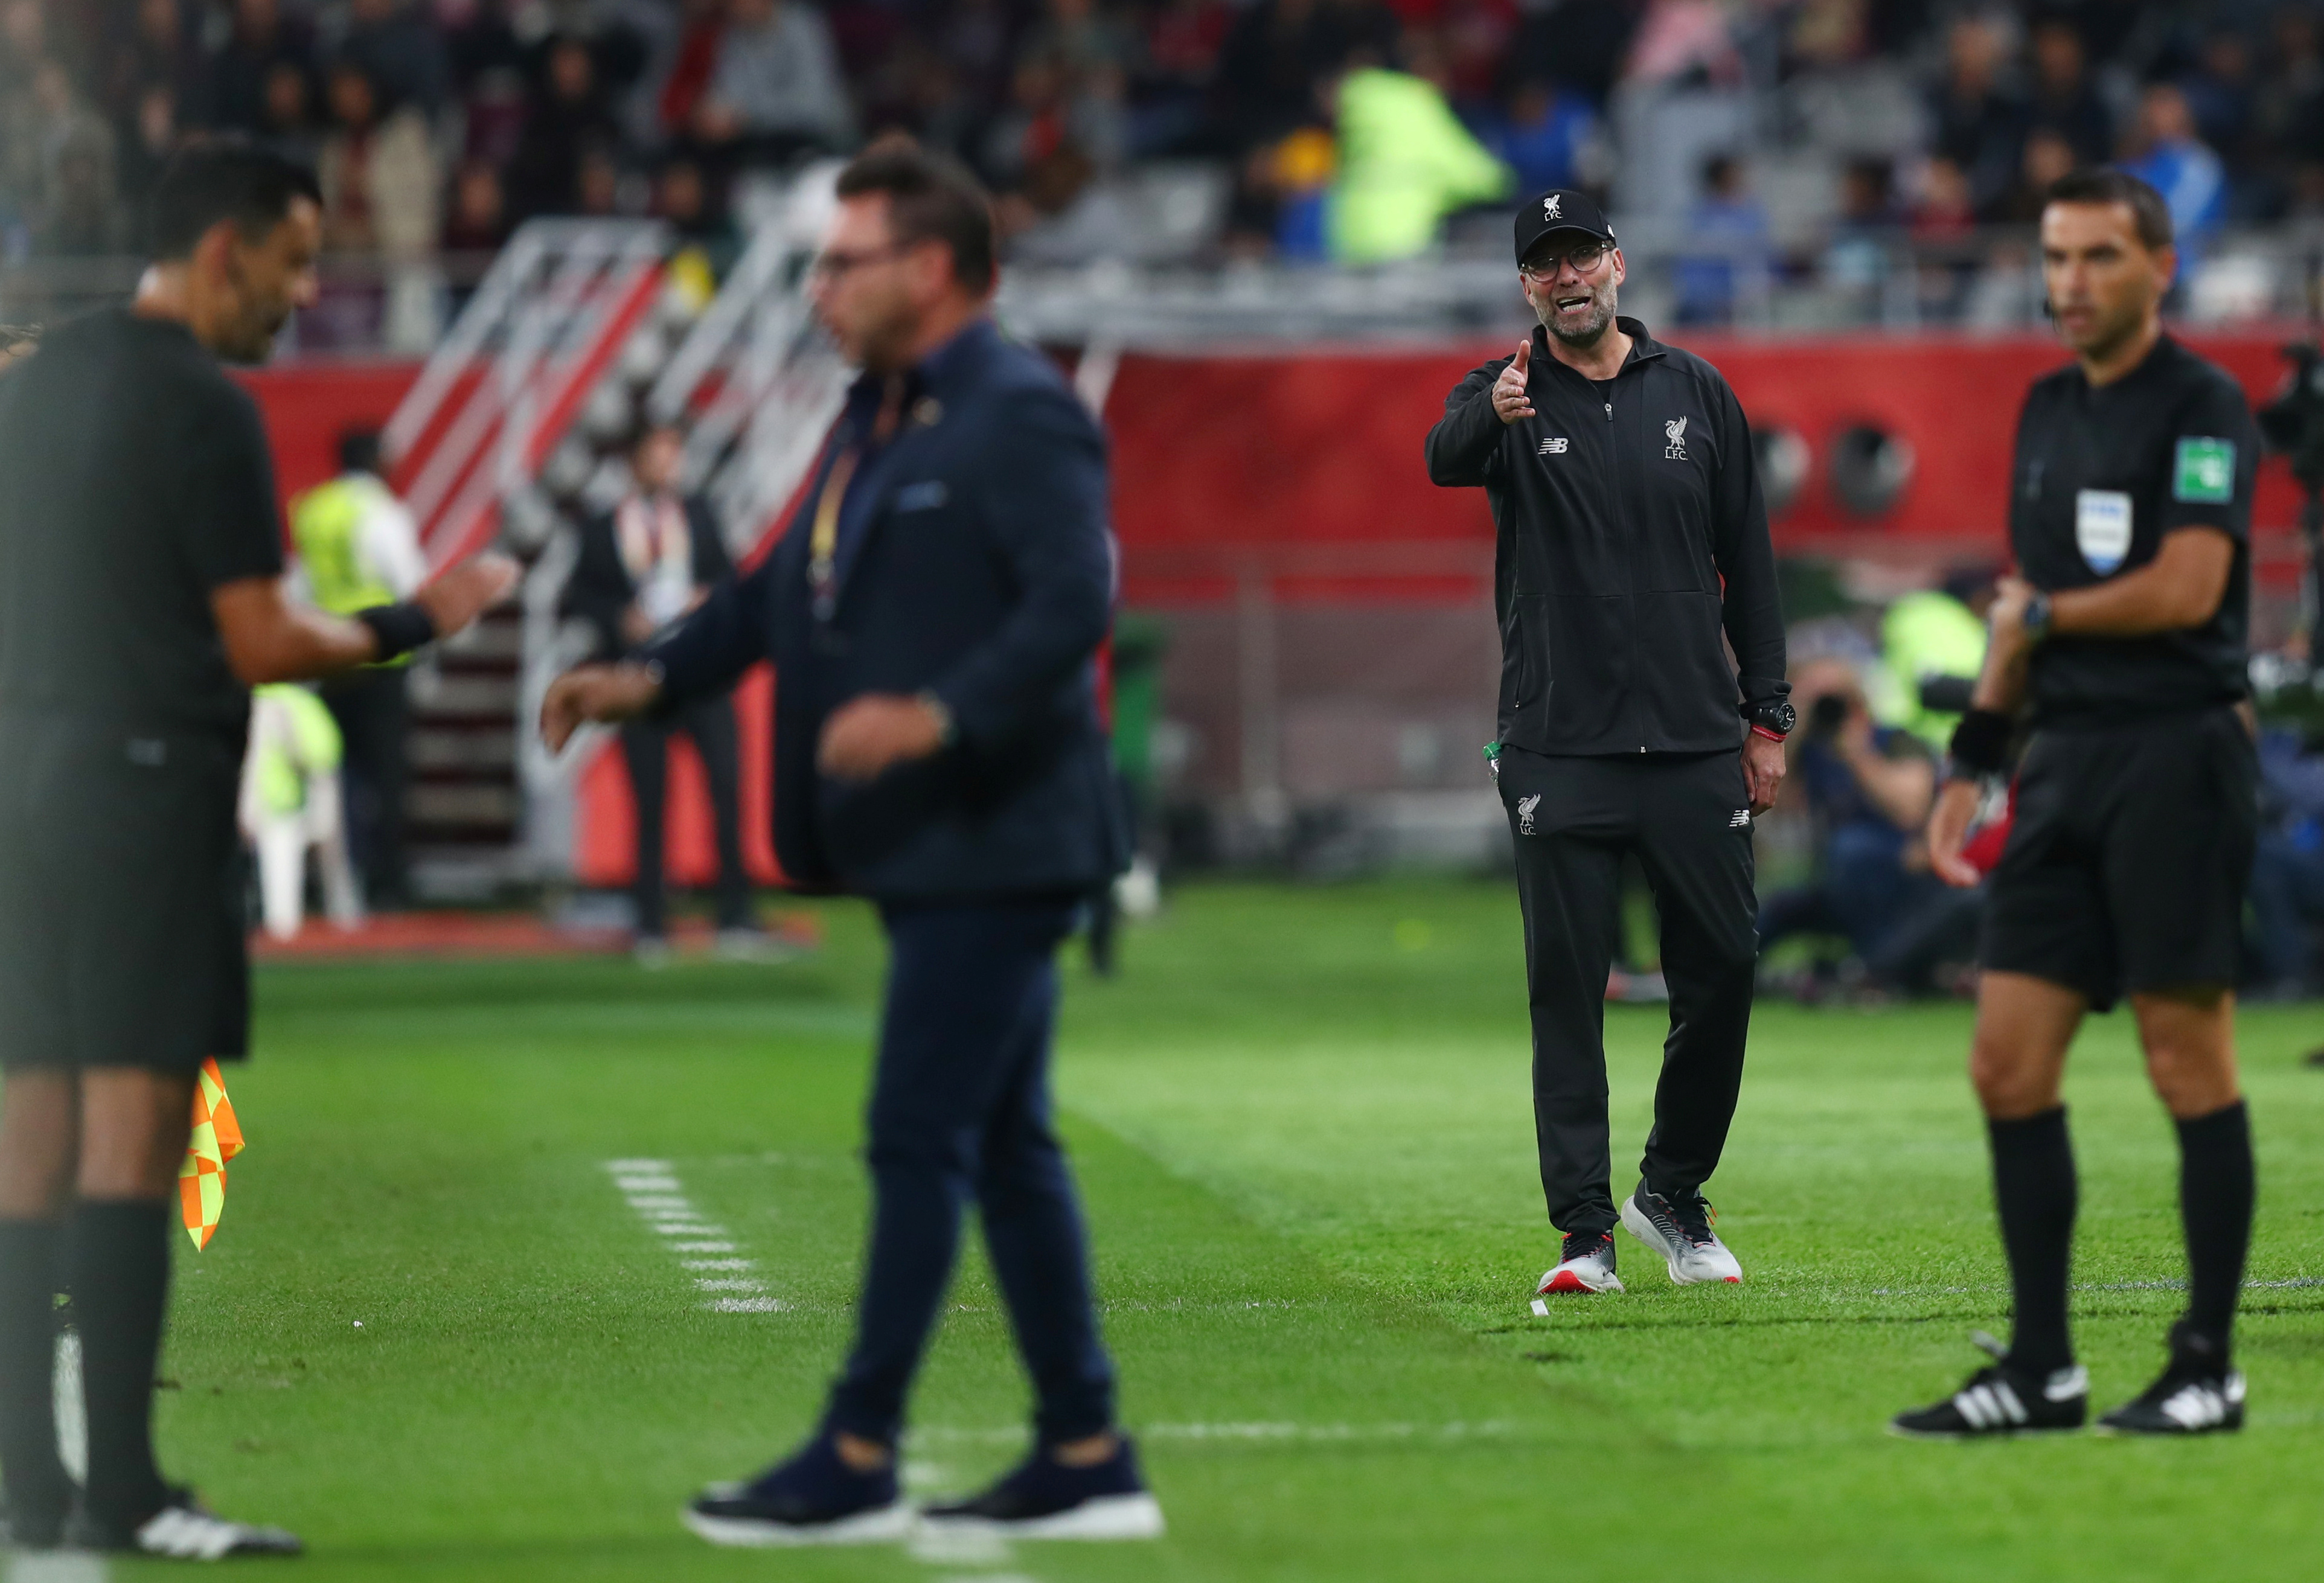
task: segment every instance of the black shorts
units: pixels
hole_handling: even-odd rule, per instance
[[[1985,968],[2029,974],[2082,992],[2096,1009],[2108,1009],[2122,994],[2204,985],[2233,985],[2239,978],[2243,907],[2257,833],[2257,767],[2254,744],[2236,711],[2224,706],[2128,726],[2038,731],[2019,769],[2015,822],[1990,884],[1981,959]]]
[[[207,1056],[237,1060],[247,1051],[250,987],[244,930],[244,865],[235,819],[241,745],[217,732],[143,730],[72,717],[0,711],[0,1069],[129,1067],[190,1076]]]

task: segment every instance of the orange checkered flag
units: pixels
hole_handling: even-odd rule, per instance
[[[206,1247],[222,1216],[226,1179],[226,1164],[243,1151],[244,1139],[215,1058],[203,1062],[193,1102],[192,1132],[179,1179],[184,1224],[198,1251]]]

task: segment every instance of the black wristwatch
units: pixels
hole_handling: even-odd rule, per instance
[[[1797,713],[1795,707],[1787,699],[1763,703],[1748,707],[1743,713],[1754,730],[1780,741],[1788,736],[1796,724]]]
[[[2022,628],[2029,642],[2039,645],[2050,635],[2053,621],[2053,607],[2050,593],[2037,590],[2029,598],[2022,618]]]

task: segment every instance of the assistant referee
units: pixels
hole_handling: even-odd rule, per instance
[[[69,323],[0,383],[0,1466],[5,1476],[7,1539],[28,1549],[59,1543],[191,1560],[297,1551],[290,1534],[219,1518],[160,1475],[149,1422],[196,1073],[205,1058],[239,1059],[247,1044],[249,993],[235,803],[253,685],[313,677],[392,658],[465,625],[513,581],[513,564],[489,555],[454,568],[410,600],[335,618],[289,602],[271,456],[256,406],[218,364],[261,360],[294,306],[312,299],[321,210],[313,176],[273,154],[231,143],[185,152],[163,171],[152,203],[153,258],[132,304]],[[51,1394],[56,1293],[69,1289],[82,1348],[88,1448],[86,1486],[76,1491],[59,1461]]]
[[[1929,830],[1932,865],[1954,884],[1976,882],[1960,854],[1987,781],[1999,774],[2020,712],[2030,704],[2033,733],[2018,770],[2015,820],[1990,882],[1971,1075],[1987,1119],[1997,1209],[2016,1302],[2013,1341],[1953,1395],[1893,1421],[1899,1433],[1950,1437],[2079,1428],[2087,1418],[2088,1376],[2073,1358],[2068,1326],[2069,1265],[2078,1185],[2060,1087],[2068,1049],[2084,1016],[2129,996],[2152,1082],[2176,1122],[2190,1292],[2163,1373],[2144,1394],[2100,1420],[2111,1432],[2180,1434],[2240,1428],[2246,1391],[2229,1348],[2255,1199],[2252,1146],[2232,1045],[2243,901],[2256,837],[2256,760],[2244,713],[2249,594],[2248,527],[2259,437],[2237,383],[2163,333],[2159,308],[2177,268],[2169,209],[2153,187],[2122,171],[2093,170],[2052,186],[2040,224],[2045,283],[2056,324],[2076,362],[2034,383],[2020,415],[2010,500],[2016,575],[2004,580],[1992,616],[1993,640]]]
[[[1520,207],[1514,234],[1521,289],[1541,324],[1510,357],[1486,363],[1454,389],[1425,447],[1433,482],[1484,486],[1498,526],[1496,598],[1504,650],[1496,778],[1514,832],[1528,961],[1536,1140],[1550,1220],[1563,1235],[1559,1261],[1538,1284],[1541,1293],[1619,1291],[1611,1229],[1618,1220],[1650,1247],[1678,1284],[1739,1281],[1740,1266],[1715,1233],[1702,1188],[1719,1164],[1738,1095],[1757,957],[1751,819],[1773,805],[1793,719],[1770,537],[1747,421],[1733,391],[1710,363],[1655,341],[1637,319],[1616,317],[1625,261],[1598,207],[1582,192],[1553,189]],[[1622,862],[1638,858],[1658,904],[1672,1023],[1638,1187],[1618,1209],[1611,1194],[1602,1008],[1618,918]]]

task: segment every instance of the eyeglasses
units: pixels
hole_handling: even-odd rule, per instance
[[[829,250],[818,254],[809,265],[809,272],[818,282],[835,284],[857,269],[899,256],[908,249],[910,244],[896,243],[883,247],[853,252]]]
[[[1610,244],[1595,240],[1577,245],[1562,253],[1554,251],[1534,255],[1519,266],[1521,274],[1537,281],[1547,281],[1554,279],[1563,265],[1570,264],[1578,274],[1588,275],[1600,264],[1611,250]]]

